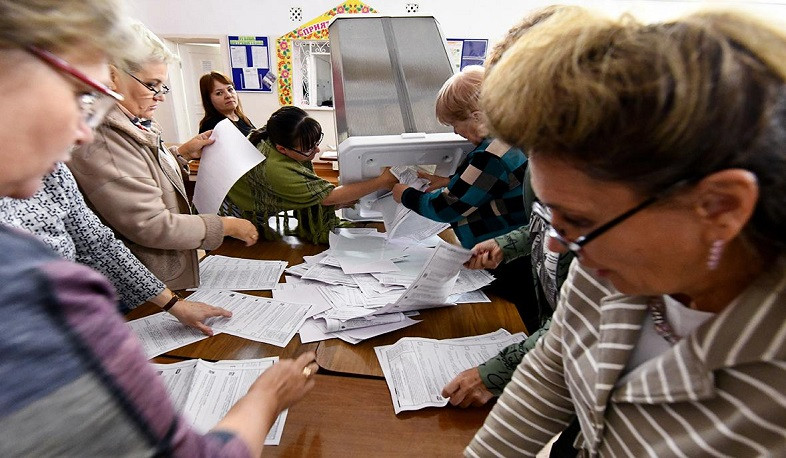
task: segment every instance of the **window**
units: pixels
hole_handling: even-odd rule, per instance
[[[311,107],[333,107],[332,74],[330,56],[330,43],[325,40],[293,40],[293,85],[294,101],[296,105]]]

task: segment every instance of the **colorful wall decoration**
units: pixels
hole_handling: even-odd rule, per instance
[[[377,13],[376,10],[360,1],[352,0],[340,4],[330,10],[277,39],[276,46],[278,77],[278,89],[279,101],[281,105],[292,105],[294,101],[292,90],[293,81],[292,76],[293,67],[292,58],[293,40],[328,40],[328,25],[332,17],[338,14],[354,14]]]

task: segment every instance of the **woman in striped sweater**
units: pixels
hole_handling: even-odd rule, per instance
[[[590,455],[615,456],[786,455],[786,440],[786,236],[786,35],[754,19],[730,13],[703,13],[666,23],[642,25],[628,18],[618,21],[557,16],[534,27],[517,41],[487,76],[482,101],[494,130],[506,141],[529,151],[533,187],[540,200],[552,209],[550,248],[576,254],[549,331],[525,358],[466,452],[467,456],[506,456],[535,453],[575,415],[582,427],[576,445]]]

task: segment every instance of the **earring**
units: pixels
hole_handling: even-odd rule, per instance
[[[709,270],[713,270],[717,269],[721,257],[723,252],[724,246],[724,242],[718,239],[713,242],[710,248],[707,259],[707,267]]]

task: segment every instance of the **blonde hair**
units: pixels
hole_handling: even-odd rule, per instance
[[[461,121],[470,118],[473,112],[480,110],[479,99],[481,86],[486,71],[482,66],[471,65],[465,67],[458,73],[453,75],[444,83],[437,96],[436,103],[436,117],[442,124],[449,125],[456,121]]]
[[[77,48],[87,47],[114,57],[123,56],[133,56],[138,50],[137,43],[126,19],[124,4],[118,0],[0,0],[0,49],[34,46],[57,53]]]
[[[161,39],[140,22],[134,21],[131,26],[141,44],[144,51],[135,58],[126,58],[116,61],[116,65],[118,65],[124,70],[134,73],[140,71],[145,64],[152,62],[170,64],[179,62],[180,58],[170,51]]]
[[[521,20],[515,25],[511,27],[503,38],[493,46],[485,60],[484,66],[488,71],[498,62],[508,48],[533,27],[547,20],[555,15],[561,15],[565,16],[570,15],[593,15],[590,11],[580,6],[564,5],[550,5],[532,12]]]
[[[615,21],[598,18],[591,20],[554,16],[518,39],[486,77],[481,100],[493,132],[510,143],[530,150],[532,155],[546,155],[568,161],[595,179],[624,183],[642,194],[651,194],[683,179],[695,180],[722,169],[736,167],[752,171],[759,181],[760,199],[749,229],[759,238],[783,247],[786,227],[786,135],[786,36],[783,32],[749,16],[728,12],[695,14],[678,21],[648,25],[641,24],[627,16]]]

